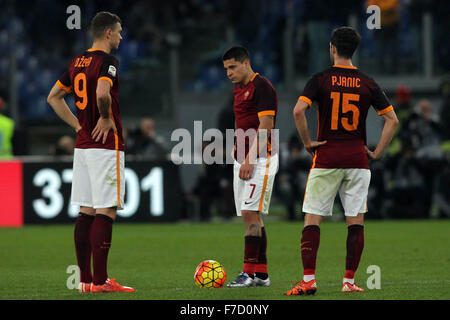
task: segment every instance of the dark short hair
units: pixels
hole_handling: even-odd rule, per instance
[[[247,59],[251,59],[248,51],[245,47],[241,46],[233,46],[225,52],[222,58],[223,61],[235,58],[233,59],[242,63],[242,62]]]
[[[331,44],[335,46],[337,50],[337,54],[341,57],[349,59],[352,57],[360,42],[361,37],[357,31],[353,28],[344,26],[345,27],[340,27],[333,30],[331,37]]]
[[[92,20],[91,23],[90,29],[92,34],[95,39],[102,38],[104,34],[104,32],[108,29],[113,29],[116,23],[122,23],[121,19],[115,14],[109,12],[103,11],[97,13]]]

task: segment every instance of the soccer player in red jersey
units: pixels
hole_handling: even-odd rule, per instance
[[[124,176],[124,144],[118,99],[119,85],[118,60],[110,54],[111,50],[117,50],[121,39],[121,20],[117,15],[107,12],[98,12],[91,22],[91,30],[94,40],[92,48],[71,60],[68,68],[52,88],[47,100],[58,116],[73,128],[77,133],[74,153],[71,203],[80,206],[80,211],[75,224],[74,237],[77,260],[81,275],[79,292],[106,292],[117,291],[134,292],[132,288],[119,285],[114,279],[109,279],[107,272],[107,259],[112,237],[112,226],[118,210],[123,209],[125,181]],[[77,111],[76,116],[71,112],[64,99],[65,95],[73,93]],[[93,275],[91,271],[91,255],[93,263]]]
[[[367,211],[367,199],[370,177],[369,160],[379,159],[389,144],[398,125],[398,120],[395,112],[384,93],[373,79],[369,77],[352,65],[352,56],[360,41],[360,35],[351,27],[340,27],[333,31],[330,43],[330,56],[333,66],[313,76],[307,83],[297,103],[293,112],[297,129],[306,149],[313,157],[313,163],[308,177],[302,210],[305,214],[301,243],[301,254],[304,272],[303,280],[291,290],[287,291],[287,295],[315,294],[317,288],[315,278],[316,259],[320,238],[320,224],[324,216],[331,216],[335,197],[338,192],[344,209],[348,228],[346,247],[346,268],[341,292],[362,292],[363,290],[354,283],[354,276],[362,254],[364,243],[364,215]],[[371,152],[366,146],[366,118],[371,105],[385,121],[381,136],[375,150]],[[317,103],[318,129],[317,142],[311,139],[305,114],[315,100]]]
[[[267,258],[266,254],[267,244],[266,232],[261,214],[268,214],[268,210],[275,176],[278,169],[278,155],[276,141],[272,133],[275,123],[278,105],[277,93],[270,81],[252,70],[248,50],[241,46],[235,46],[226,51],[223,57],[223,63],[229,79],[236,85],[234,89],[234,107],[236,134],[236,140],[233,157],[234,161],[234,175],[233,182],[236,211],[238,216],[242,216],[245,226],[245,236],[244,263],[243,270],[235,281],[231,282],[226,286],[231,287],[271,286],[267,270]]]

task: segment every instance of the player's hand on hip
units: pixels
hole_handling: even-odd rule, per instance
[[[375,152],[373,152],[365,146],[366,151],[367,155],[368,156],[370,160],[375,160],[379,158],[380,157],[376,155]]]
[[[104,118],[100,117],[93,131],[92,132],[92,138],[96,141],[94,142],[99,142],[101,138],[103,144],[107,143],[106,142],[109,131],[112,130],[116,133],[117,133],[117,129],[114,123],[111,118]]]
[[[248,180],[252,177],[254,168],[254,164],[252,164],[244,162],[241,166],[240,169],[239,174],[239,178],[243,180]]]
[[[79,122],[78,121],[74,129],[77,134],[82,128]]]
[[[324,140],[326,141],[311,141],[311,143],[307,146],[305,146],[305,148],[314,158],[315,151],[319,146],[323,145],[328,141]]]

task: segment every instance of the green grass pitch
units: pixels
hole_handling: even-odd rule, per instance
[[[227,283],[235,278],[242,269],[244,228],[241,222],[157,224],[118,224],[114,225],[112,245],[109,255],[109,276],[126,285],[134,286],[136,293],[87,294],[81,295],[67,288],[66,283],[70,274],[66,273],[67,266],[76,264],[73,240],[73,225],[32,226],[0,229],[0,300],[44,300],[48,299],[67,300],[115,299],[178,300],[322,300],[348,299],[389,300],[427,300],[450,299],[450,220],[403,221],[367,221],[365,227],[365,247],[356,278],[356,283],[365,289],[364,293],[342,294],[340,290],[345,266],[345,245],[347,230],[344,222],[324,222],[321,227],[321,240],[318,255],[316,275],[318,290],[315,296],[299,297],[286,297],[283,293],[292,287],[293,282],[301,279],[301,262],[299,246],[302,227],[302,222],[267,221],[266,226],[268,237],[268,268],[272,283],[272,287],[201,289],[194,284],[193,273],[199,262],[211,258],[222,263],[227,273]],[[371,275],[366,270],[371,265],[379,266],[381,273],[381,289],[369,289],[366,282]]]

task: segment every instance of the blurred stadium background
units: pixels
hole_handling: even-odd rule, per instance
[[[65,69],[71,58],[90,47],[91,41],[87,31],[91,19],[97,11],[105,10],[117,13],[123,21],[123,40],[118,51],[113,53],[119,58],[121,79],[120,108],[126,131],[127,159],[127,210],[117,218],[121,221],[207,221],[234,217],[231,165],[175,165],[170,161],[171,134],[176,128],[186,128],[192,132],[194,120],[201,120],[203,128],[233,128],[232,89],[223,69],[221,55],[232,44],[242,44],[250,50],[253,69],[271,80],[279,93],[279,114],[276,127],[280,128],[281,160],[272,201],[272,217],[298,221],[305,182],[311,161],[298,139],[291,111],[309,76],[329,65],[328,44],[331,31],[341,25],[352,25],[361,33],[362,41],[354,59],[354,64],[377,80],[389,97],[401,121],[401,125],[387,153],[382,160],[373,162],[368,219],[423,218],[450,218],[450,42],[448,37],[450,2],[445,0],[354,0],[332,1],[302,0],[230,0],[100,1],[0,0],[0,110],[15,123],[11,155],[4,151],[0,165],[0,200],[10,205],[1,212],[0,225],[21,225],[25,223],[68,222],[73,220],[77,211],[69,206],[72,156],[74,133],[58,119],[46,101],[49,90]],[[367,122],[369,145],[377,143],[382,127],[382,120],[372,109]],[[381,30],[368,30],[366,7],[375,3],[381,7]],[[81,30],[70,30],[66,27],[67,7],[74,4],[81,8]],[[339,202],[336,198],[335,221],[343,218]],[[316,132],[315,112],[309,112],[312,133]],[[74,107],[73,100],[68,98],[69,106]],[[0,144],[6,147],[4,138]]]

